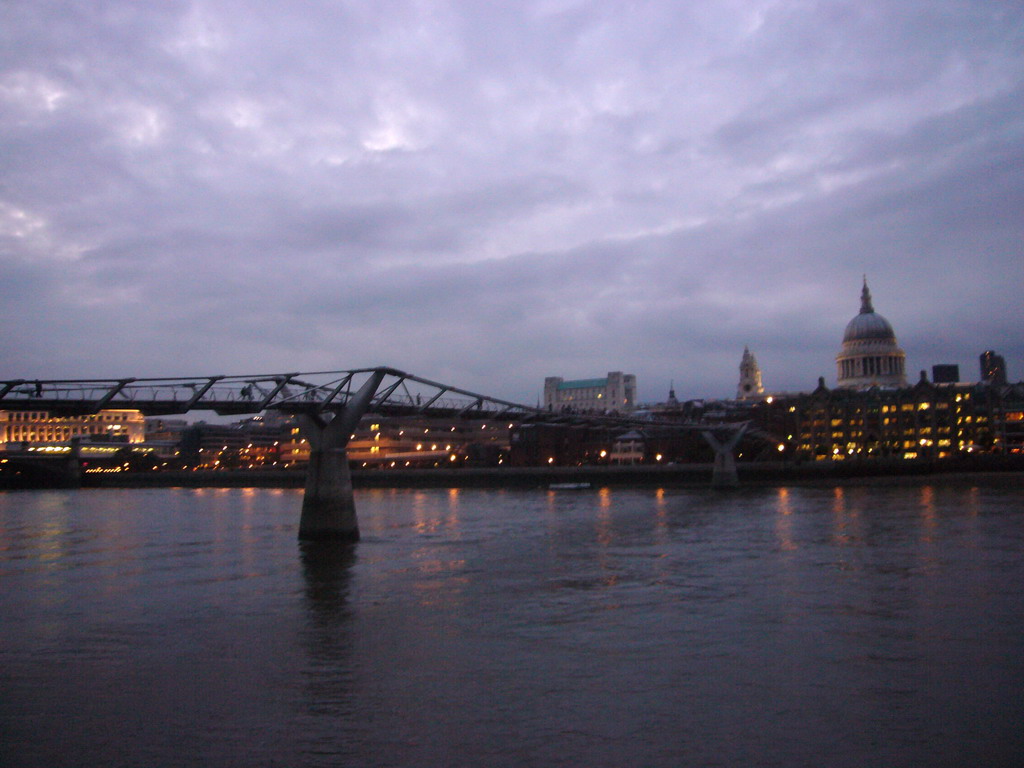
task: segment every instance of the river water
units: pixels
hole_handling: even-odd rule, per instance
[[[379,490],[356,492],[363,539],[356,547],[302,547],[295,540],[302,493],[288,490],[101,490],[0,493],[0,765],[6,766],[979,766],[1020,765],[1024,748],[1024,501],[1019,484],[1005,480],[954,485],[755,488],[723,493],[704,490]]]

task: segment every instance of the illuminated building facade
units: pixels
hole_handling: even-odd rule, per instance
[[[38,444],[66,443],[75,437],[108,442],[142,443],[145,436],[145,423],[142,415],[138,410],[108,409],[95,414],[70,417],[54,417],[45,411],[0,411],[0,446],[16,443]]]
[[[499,466],[507,460],[512,424],[504,421],[418,417],[386,417],[374,416],[364,418],[347,448],[348,457],[353,466],[360,468],[406,468],[451,467],[474,465]]]
[[[905,365],[905,353],[898,346],[893,328],[885,318],[874,311],[871,295],[865,279],[862,290],[860,313],[849,322],[845,330],[841,351],[836,359],[838,387],[843,389],[864,390],[876,387],[888,387],[897,388],[906,386]]]
[[[258,418],[230,425],[199,423],[188,426],[182,431],[179,446],[179,455],[182,463],[188,466],[204,469],[256,468],[277,466],[283,430],[277,425],[264,425]]]
[[[991,350],[980,355],[982,382],[975,384],[959,382],[959,366],[948,364],[933,366],[933,381],[929,382],[923,370],[918,384],[907,387],[904,370],[905,356],[888,321],[874,311],[871,295],[865,279],[861,299],[861,311],[845,328],[841,353],[837,357],[837,388],[829,390],[821,378],[816,390],[808,394],[776,395],[755,406],[753,418],[764,429],[786,444],[788,457],[806,460],[855,460],[872,458],[943,459],[975,453],[1016,454],[1024,452],[1024,383],[1006,385],[1004,361]]]
[[[289,428],[289,434],[281,439],[279,447],[279,461],[283,467],[292,467],[308,463],[311,453],[311,447],[306,439],[301,436],[299,427],[294,425]]]
[[[868,390],[828,389],[822,379],[813,393],[780,399],[758,406],[755,418],[762,427],[786,441],[792,458],[810,460],[852,460],[874,458],[943,459],[976,452],[1002,454],[1024,452],[1024,384],[997,386],[986,384],[937,384],[927,381],[923,376],[915,386],[896,389],[876,388]]]
[[[479,466],[499,466],[507,460],[512,424],[503,421],[420,417],[386,417],[371,415],[363,418],[345,449],[351,467],[371,469]],[[310,454],[308,443],[297,426],[293,426],[288,436],[282,438],[278,460],[285,466],[296,466],[308,462]]]
[[[544,408],[553,412],[593,413],[629,413],[635,408],[636,390],[636,376],[619,372],[609,372],[605,378],[566,381],[559,377],[546,377],[544,384]]]

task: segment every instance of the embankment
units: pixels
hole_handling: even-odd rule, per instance
[[[486,468],[353,470],[353,485],[358,488],[415,487],[546,487],[558,483],[588,483],[592,486],[632,487],[697,487],[711,485],[711,464],[687,464],[670,466],[502,467]],[[738,464],[740,484],[903,482],[916,482],[923,478],[952,482],[982,474],[1000,477],[1009,482],[1024,482],[1024,456],[979,456],[955,461],[867,461],[795,463],[771,462]],[[289,470],[174,471],[170,472],[87,474],[82,477],[84,487],[261,487],[300,488],[304,486],[304,469]]]

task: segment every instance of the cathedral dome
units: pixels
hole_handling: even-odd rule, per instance
[[[893,328],[885,318],[874,311],[870,293],[865,279],[861,297],[860,313],[847,324],[843,337],[842,350],[836,359],[838,386],[842,388],[864,389],[876,386],[889,387],[901,387],[906,385],[904,370],[905,354],[898,346]]]
[[[872,311],[863,312],[852,319],[846,327],[843,340],[845,342],[876,340],[890,340],[895,341],[895,334],[891,325],[884,317]]]

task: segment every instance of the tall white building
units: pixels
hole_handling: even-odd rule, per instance
[[[905,352],[898,346],[892,326],[884,317],[874,311],[871,295],[865,278],[862,290],[860,313],[849,322],[845,330],[841,351],[837,357],[837,386],[844,389],[865,390],[876,386],[898,388],[906,386],[905,367]]]
[[[608,373],[605,378],[567,381],[559,377],[546,377],[544,384],[544,409],[555,412],[567,411],[596,413],[613,412],[626,413],[634,410],[636,394],[636,376],[616,371]]]

